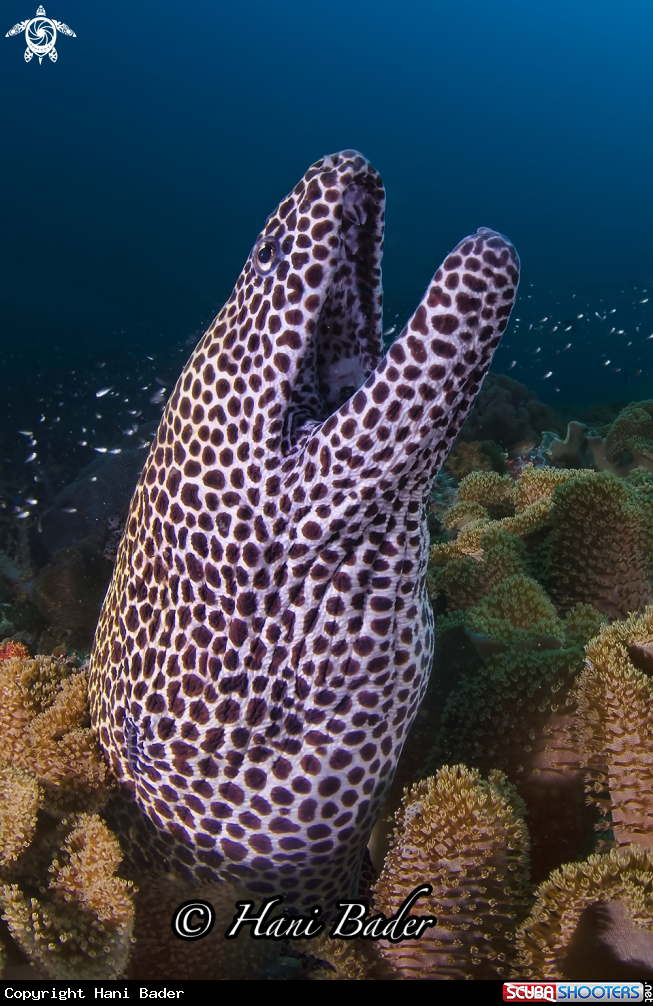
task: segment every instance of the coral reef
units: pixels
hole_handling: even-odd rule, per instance
[[[632,409],[612,443],[617,467],[629,465],[629,473],[526,465],[513,478],[494,471],[474,471],[462,481],[453,500],[451,479],[442,475],[433,494],[438,539],[432,550],[427,583],[437,611],[437,660],[432,685],[416,721],[425,755],[417,758],[409,740],[397,774],[400,797],[386,806],[386,814],[398,806],[388,854],[374,852],[380,874],[372,889],[373,909],[391,915],[415,886],[431,882],[433,895],[420,899],[417,914],[435,914],[439,922],[417,941],[400,944],[315,940],[289,950],[269,941],[225,941],[221,935],[243,893],[238,886],[194,879],[153,847],[148,853],[135,823],[138,812],[128,793],[121,794],[127,827],[112,810],[117,795],[89,724],[86,668],[71,658],[31,657],[16,638],[0,643],[0,905],[6,924],[0,955],[12,967],[30,962],[32,977],[246,980],[429,980],[517,978],[635,980],[653,974],[653,697],[653,632],[652,581],[653,476],[625,456],[646,433],[646,421]],[[190,898],[203,898],[215,905],[218,921],[208,939],[189,944],[174,938],[169,922],[174,908]],[[533,899],[530,879],[541,884]]]
[[[116,839],[99,817],[83,814],[71,820],[71,827],[59,854],[50,867],[51,879],[46,892],[39,897],[27,897],[17,884],[3,884],[0,890],[0,904],[10,933],[18,945],[37,966],[37,972],[56,979],[93,978],[115,979],[123,974],[130,950],[134,911],[132,884],[114,876],[122,855]]]
[[[29,657],[29,652],[27,648],[23,643],[9,639],[4,639],[0,645],[0,662],[14,657],[25,658]]]
[[[457,480],[461,480],[474,471],[495,471],[502,473],[506,471],[506,463],[505,456],[499,447],[491,441],[468,441],[460,439],[454,446],[443,466],[446,473]]]
[[[431,596],[443,592],[452,607],[468,608],[498,583],[496,572],[496,538],[487,538],[489,530],[516,536],[527,546],[527,560],[516,561],[517,551],[505,571],[532,573],[542,582],[563,611],[578,603],[588,603],[610,618],[622,618],[632,612],[640,612],[652,600],[651,579],[653,572],[653,478],[641,469],[622,480],[611,474],[526,466],[517,480],[491,473],[473,473],[461,482],[454,505],[440,520],[455,536],[450,541],[437,543],[431,550],[429,580]]]
[[[433,893],[419,900],[419,914],[437,916],[438,926],[426,929],[419,940],[395,944],[381,940],[377,949],[403,979],[424,980],[495,979],[505,973],[506,962],[510,957],[510,936],[521,913],[525,915],[528,877],[528,834],[519,813],[511,805],[518,801],[503,775],[494,771],[485,782],[478,772],[456,764],[441,769],[434,777],[416,784],[405,797],[397,816],[394,838],[374,895],[374,907],[388,916],[394,914],[413,889],[427,881],[433,886]]]
[[[590,771],[590,793],[606,819],[603,828],[611,830],[618,847],[632,843],[653,847],[653,754],[649,743],[653,732],[653,686],[650,675],[653,664],[653,608],[649,608],[642,617],[635,616],[607,627],[587,646],[587,666],[578,683],[578,729],[585,765]]]
[[[553,874],[537,891],[535,907],[517,934],[518,965],[514,977],[547,980],[619,980],[651,977],[653,961],[653,855],[648,849],[633,846],[603,855],[592,855],[585,862],[567,864]]]
[[[33,659],[13,658],[0,662],[0,764],[10,764],[32,775],[40,785],[43,795],[43,806],[55,811],[100,809],[108,797],[108,770],[91,728],[87,702],[87,670],[63,658],[37,657]]]
[[[111,575],[113,564],[104,553],[104,541],[90,538],[71,546],[57,550],[48,564],[43,567],[35,578],[32,591],[32,601],[37,610],[49,625],[49,631],[40,641],[49,649],[59,645],[86,652],[90,650],[99,612]]]
[[[587,468],[608,472],[622,478],[627,476],[637,468],[643,468],[653,473],[653,401],[631,402],[623,409],[612,423],[602,429],[603,436],[593,432],[583,423],[573,421],[568,424],[566,437],[563,441],[552,431],[545,432],[542,442],[544,452],[551,462],[562,467]]]
[[[474,406],[463,428],[462,437],[467,440],[491,440],[505,449],[525,441],[537,445],[546,429],[562,429],[561,420],[552,408],[539,400],[535,393],[506,375],[492,373],[488,374]]]
[[[578,601],[590,603],[610,618],[623,618],[632,613],[638,613],[653,600],[653,484],[632,485],[608,472],[579,475],[556,490],[551,518],[550,557],[548,576],[549,589],[557,603],[565,610]]]

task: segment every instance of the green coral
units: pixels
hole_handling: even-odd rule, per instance
[[[474,473],[461,483],[455,505],[442,520],[451,538],[431,548],[428,588],[432,598],[442,597],[450,609],[469,609],[507,576],[523,573],[536,577],[563,613],[578,603],[590,604],[611,619],[622,618],[634,612],[641,612],[653,599],[653,475],[638,469],[624,480],[611,473],[526,467],[518,483],[494,473]]]
[[[527,571],[526,549],[522,541],[516,536],[500,527],[491,526],[481,535],[479,543],[481,554],[479,558],[459,553],[442,557],[434,548],[431,560],[429,586],[432,593],[443,592],[455,608],[467,609],[475,604],[490,590],[511,575],[522,573]]]
[[[579,602],[590,603],[611,619],[622,618],[642,611],[653,599],[652,585],[653,565],[653,499],[647,484],[633,485],[608,472],[580,476],[557,488],[553,497],[554,505],[551,517],[550,553],[548,584],[554,600],[565,610]]]
[[[642,457],[653,460],[653,401],[632,402],[624,408],[614,422],[605,441],[605,450],[607,458],[613,463],[622,461],[624,453],[637,460]]]
[[[513,575],[501,580],[470,612],[467,621],[468,628],[474,633],[491,637],[509,646],[514,644],[535,641],[542,637],[554,638],[560,646],[564,633],[563,626],[552,603],[541,586],[532,578],[522,575]]]
[[[445,705],[438,736],[427,766],[428,771],[445,762],[462,761],[485,768],[498,767],[517,777],[527,764],[538,723],[567,706],[572,688],[584,662],[584,647],[587,641],[601,629],[605,619],[590,605],[576,605],[563,619],[540,584],[522,573],[505,578],[472,608],[438,623],[441,632],[450,624],[463,623],[483,662],[475,674],[466,676],[450,694]]]

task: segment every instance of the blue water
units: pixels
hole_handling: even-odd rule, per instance
[[[36,0],[2,0],[0,62],[2,268],[0,272],[0,354],[11,415],[24,424],[44,407],[29,395],[66,398],[69,370],[88,374],[108,359],[117,381],[153,354],[168,383],[196,335],[224,302],[265,217],[319,155],[349,146],[362,150],[384,177],[388,198],[385,273],[387,327],[409,315],[442,257],[462,236],[484,224],[508,234],[519,250],[523,264],[522,296],[493,368],[525,382],[555,406],[653,397],[653,268],[651,232],[653,139],[651,128],[653,8],[643,0],[618,5],[601,0],[499,0],[406,0],[391,5],[384,0],[249,0],[248,4],[115,0],[110,4],[46,0],[46,14],[71,26],[77,38],[58,36],[58,62],[23,60],[24,36],[3,38],[14,23],[35,16]],[[91,406],[93,378],[79,383],[79,411]]]

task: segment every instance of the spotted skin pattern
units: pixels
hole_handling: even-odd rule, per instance
[[[433,649],[433,621],[424,583],[429,548],[423,501],[477,393],[514,304],[520,263],[507,239],[485,228],[460,242],[438,270],[418,308],[385,357],[381,358],[381,274],[384,192],[380,177],[358,152],[346,151],[318,160],[268,220],[228,301],[192,354],[169,401],[136,491],[93,647],[90,691],[93,722],[116,777],[130,786],[147,817],[185,849],[185,860],[199,877],[237,877],[258,894],[280,893],[297,908],[353,894],[364,848],[386,795],[404,740],[426,689]]]

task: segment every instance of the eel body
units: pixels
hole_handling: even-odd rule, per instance
[[[102,610],[91,659],[91,706],[94,725],[116,777],[129,786],[151,823],[177,841],[186,863],[198,877],[236,877],[255,893],[281,893],[296,909],[352,894],[361,858],[427,683],[433,651],[432,611],[424,587],[429,544],[423,507],[429,488],[474,400],[513,307],[518,281],[519,258],[507,238],[484,228],[461,242],[438,269],[419,307],[383,358],[380,289],[385,194],[380,176],[358,152],[346,151],[318,160],[266,222],[229,299],[192,354],[173,392],[135,493],[109,591]]]

